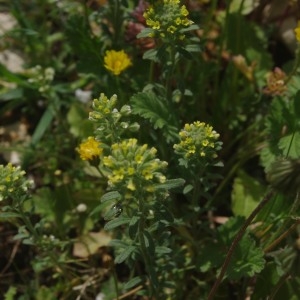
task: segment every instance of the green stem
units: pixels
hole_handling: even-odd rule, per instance
[[[150,282],[149,286],[150,286],[150,298],[151,300],[154,295],[155,299],[159,299],[158,292],[158,278],[155,269],[154,265],[154,261],[152,261],[147,249],[144,235],[145,227],[145,220],[146,222],[145,215],[145,211],[142,198],[140,196],[139,198],[139,205],[140,217],[138,229],[138,233],[139,241],[146,268],[147,271],[149,275]]]
[[[239,242],[242,238],[246,230],[253,220],[261,210],[272,198],[274,194],[274,193],[273,189],[267,193],[263,199],[258,205],[252,212],[246,220],[245,222],[238,232],[233,241],[228,251],[224,262],[221,268],[221,270],[208,296],[207,300],[211,300],[213,299],[218,288],[221,283],[227,269],[231,260],[233,254]]]
[[[297,70],[300,64],[300,45],[299,43],[296,53],[296,61],[292,70],[289,75],[286,79],[285,82],[285,86],[297,72]]]
[[[274,241],[268,246],[264,249],[265,254],[266,253],[269,252],[286,237],[300,224],[300,220],[297,220],[292,226],[282,234]]]
[[[114,283],[116,294],[116,300],[119,300],[119,295],[118,282],[116,272],[114,266],[113,268],[113,277]]]

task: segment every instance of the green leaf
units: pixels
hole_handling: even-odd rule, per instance
[[[202,249],[200,249],[199,262],[197,262],[197,266],[202,272],[206,272],[214,268],[220,268],[224,261],[228,250],[232,242],[238,231],[244,222],[244,218],[239,217],[235,217],[229,219],[226,223],[218,228],[216,238],[202,246]],[[227,270],[227,277],[232,280],[237,280],[243,277],[251,277],[255,274],[261,272],[265,263],[263,250],[259,248],[251,237],[247,231],[238,244],[234,252],[228,267]]]
[[[143,55],[143,59],[146,59],[154,61],[158,61],[158,51],[155,49],[150,49],[146,51]]]
[[[126,283],[124,284],[123,288],[126,290],[128,290],[134,287],[143,282],[143,280],[141,276],[136,276],[138,277],[135,277],[131,279]]]
[[[243,14],[241,15],[246,15],[252,12],[259,4],[259,2],[255,0],[246,0],[242,1],[238,0],[232,0],[229,8],[230,13],[237,12]]]
[[[263,270],[265,264],[264,255],[264,251],[256,245],[254,240],[249,237],[251,236],[244,236],[240,242],[233,255],[230,263],[227,270],[227,275],[229,279],[234,280],[242,279],[241,278],[246,276],[251,277]]]
[[[101,202],[105,202],[115,200],[120,200],[121,198],[121,194],[119,192],[115,191],[110,191],[112,192],[108,192],[102,196],[100,200]]]
[[[109,244],[110,246],[121,249],[121,248],[125,248],[129,246],[128,243],[118,239],[112,239]]]
[[[101,204],[96,206],[90,213],[89,215],[92,216],[98,214],[100,214],[107,205],[108,207],[109,203],[107,202],[103,202],[105,203],[101,203]]]
[[[295,96],[294,101],[294,107],[295,115],[298,120],[300,120],[300,91],[298,91]]]
[[[11,212],[1,212],[0,215],[0,221],[3,220],[14,218],[18,218],[22,216],[21,215],[17,213]]]
[[[169,248],[164,246],[156,246],[155,248],[155,252],[158,254],[168,254],[172,252],[172,249]]]
[[[154,211],[155,221],[158,222],[163,222],[172,223],[174,220],[174,218],[172,214],[168,209],[163,203],[156,203],[154,207]]]
[[[138,233],[138,228],[140,217],[138,216],[133,216],[130,221],[128,231],[129,236],[133,241]]]
[[[88,120],[87,113],[83,106],[78,103],[74,103],[70,108],[68,112],[67,117],[68,122],[70,125],[70,131],[75,137],[79,137],[83,138],[84,137],[91,136],[93,132],[93,123]]]
[[[274,262],[271,262],[267,263],[264,269],[256,278],[256,280],[253,294],[251,296],[251,300],[256,300],[267,299],[270,294],[270,292],[279,280],[280,279],[280,275],[277,268],[276,264]]]
[[[129,223],[131,219],[130,218],[120,217],[119,218],[112,220],[105,224],[104,229],[106,230],[110,230],[125,224],[128,224]]]
[[[3,101],[7,101],[19,99],[23,97],[24,92],[23,88],[18,87],[14,89],[11,89],[5,92],[0,94],[0,100]]]
[[[103,60],[101,56],[101,51],[102,45],[99,38],[93,38],[91,34],[89,34],[90,30],[89,25],[86,21],[86,18],[78,14],[74,14],[67,20],[65,28],[66,35],[69,41],[73,51],[78,57],[77,67],[79,72],[84,73],[92,73],[96,75],[101,75],[101,71],[104,69],[103,64]]]
[[[281,138],[278,145],[279,149],[281,149],[283,156],[288,157],[295,159],[296,159],[300,158],[300,132],[296,132],[295,134],[290,134]]]
[[[149,28],[145,28],[135,37],[140,38],[149,38],[149,36],[153,33],[153,29]]]
[[[183,190],[183,194],[185,195],[189,193],[189,192],[193,190],[194,186],[193,188],[193,185],[189,184],[185,186]]]
[[[256,207],[263,197],[266,189],[256,180],[245,173],[241,171],[235,179],[233,185],[233,189],[231,197],[232,201],[231,207],[233,212],[235,216],[243,216],[247,217]]]
[[[176,188],[182,186],[185,182],[185,180],[180,178],[176,178],[178,179],[171,179],[164,182],[165,183],[157,184],[155,185],[155,189],[163,189],[168,190],[174,188]]]
[[[150,256],[153,256],[155,252],[155,247],[154,242],[152,237],[148,231],[144,231],[143,234],[145,246]]]
[[[17,84],[20,87],[25,87],[30,88],[30,84],[26,79],[21,76],[10,71],[2,64],[0,62],[0,76],[1,78],[13,83]]]
[[[36,144],[43,136],[50,125],[52,121],[54,116],[51,107],[48,107],[46,111],[45,111],[38,124],[32,136],[31,144]]]
[[[4,300],[14,300],[14,296],[17,294],[17,290],[16,287],[12,286],[11,285],[7,291],[4,296]]]
[[[120,254],[116,256],[115,260],[114,260],[116,264],[119,264],[125,261],[136,249],[136,247],[134,246],[129,246],[123,250]]]
[[[152,91],[138,93],[132,96],[130,100],[132,107],[133,114],[139,115],[144,118],[150,121],[153,125],[155,129],[160,128],[163,134],[166,138],[167,142],[175,141],[178,137],[178,130],[174,116],[171,108],[163,97],[155,95]]]

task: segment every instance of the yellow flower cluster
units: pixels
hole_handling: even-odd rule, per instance
[[[186,159],[194,159],[199,160],[200,157],[206,160],[213,159],[217,157],[217,152],[221,147],[221,143],[222,142],[218,141],[220,135],[210,126],[203,122],[198,121],[191,124],[186,124],[179,134],[181,140],[179,144],[175,144],[174,147],[176,153],[182,155]]]
[[[93,121],[98,121],[112,115],[113,113],[117,114],[117,117],[121,117],[120,116],[116,109],[117,97],[116,95],[113,95],[110,99],[102,93],[101,92],[99,99],[94,99],[93,102],[92,106],[94,110],[95,111],[90,112],[89,115],[89,119]]]
[[[25,178],[26,171],[21,170],[20,166],[16,167],[14,166],[10,163],[9,162],[6,166],[2,165],[0,165],[0,201],[1,201],[7,198],[13,198],[22,195],[27,192],[28,188],[32,186],[33,182]]]
[[[148,26],[154,30],[152,36],[158,36],[163,38],[167,36],[174,38],[184,39],[184,34],[180,30],[185,28],[194,23],[186,17],[190,14],[189,13],[185,5],[180,5],[180,0],[166,0],[162,1],[157,1],[154,5],[149,7],[143,15],[145,19]]]
[[[300,43],[300,21],[298,21],[298,25],[297,26],[294,30],[296,36],[296,40]]]
[[[122,50],[121,51],[109,50],[108,52],[107,50],[104,59],[104,66],[107,70],[111,71],[114,75],[118,76],[132,64],[130,59],[128,55]]]
[[[103,150],[100,146],[101,146],[99,142],[94,139],[96,138],[92,137],[88,137],[88,139],[80,144],[78,149],[77,150],[82,160],[91,160],[98,157],[102,154]]]
[[[103,165],[107,168],[106,173],[108,177],[108,183],[111,187],[125,190],[129,194],[137,189],[137,187],[142,188],[146,191],[153,192],[155,183],[161,183],[165,182],[166,178],[160,171],[166,167],[167,163],[156,158],[155,157],[157,150],[154,148],[150,148],[145,144],[141,146],[137,144],[137,140],[132,138],[133,139],[123,140],[122,142],[113,144],[111,148],[111,155],[103,157]]]

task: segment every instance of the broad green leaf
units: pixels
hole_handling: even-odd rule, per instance
[[[197,266],[202,272],[206,272],[214,268],[220,268],[224,261],[228,250],[232,242],[238,231],[245,221],[240,217],[236,217],[231,219],[223,225],[218,228],[215,239],[201,246],[199,258],[199,262],[197,262]],[[232,280],[237,280],[243,277],[251,277],[260,272],[264,267],[265,262],[263,250],[258,247],[255,242],[250,236],[248,232],[246,232],[238,244],[231,258],[227,271],[227,277]]]
[[[241,171],[235,179],[233,185],[233,189],[231,197],[232,199],[232,210],[235,216],[243,216],[247,217],[256,207],[263,197],[265,192],[265,187],[261,185],[258,181],[248,175],[244,172]]]
[[[296,159],[300,158],[300,132],[296,132],[294,135],[292,134],[285,136],[280,139],[278,147],[282,150],[282,154],[286,157],[288,157]]]
[[[251,300],[256,300],[267,299],[272,289],[280,279],[280,274],[276,265],[274,262],[268,262],[265,267],[262,271],[257,277],[256,275],[256,281],[253,294],[251,296]]]
[[[173,115],[172,109],[164,98],[161,96],[155,95],[153,92],[150,91],[138,93],[132,96],[130,100],[132,107],[133,114],[136,114],[150,121],[155,129],[160,128],[168,143],[169,142],[174,141],[178,138],[178,129],[176,125],[176,121],[174,117],[175,113]]]
[[[233,255],[228,267],[227,271],[227,275],[229,279],[234,280],[238,280],[244,277],[252,277],[263,270],[265,263],[264,255],[264,251],[256,245],[254,240],[249,237],[251,236],[244,236],[240,242]]]

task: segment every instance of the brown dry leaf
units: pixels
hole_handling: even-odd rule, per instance
[[[85,235],[80,237],[78,242],[75,242],[73,248],[73,255],[77,257],[84,258],[86,258],[91,255],[97,252],[97,251],[100,247],[107,246],[111,240],[111,236],[106,232],[105,231],[102,231],[98,232],[90,232]]]

